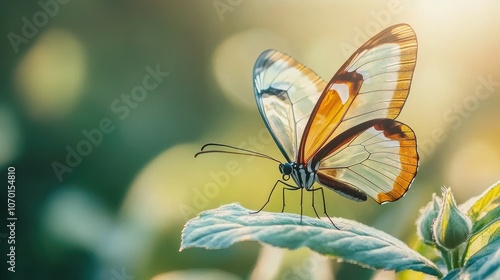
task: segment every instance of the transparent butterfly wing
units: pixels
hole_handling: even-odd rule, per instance
[[[415,133],[405,124],[389,119],[366,122],[347,131],[339,136],[335,148],[321,150],[321,159],[318,172],[318,181],[333,190],[354,200],[366,200],[366,195],[371,196],[378,204],[398,200],[406,193],[417,172],[418,166],[418,157]]]
[[[298,159],[299,163],[309,162],[322,148],[343,132],[362,123],[376,119],[395,119],[399,114],[409,93],[412,77],[416,62],[417,52],[417,41],[415,33],[409,25],[400,24],[389,27],[373,37],[359,48],[345,63],[329,82],[314,108],[302,138]]]
[[[257,105],[263,119],[273,138],[288,162],[296,161],[301,138],[312,111],[326,84],[327,83],[311,70],[298,62],[290,56],[275,50],[269,50],[262,53],[257,60],[254,69],[254,89]]]
[[[345,63],[329,82],[314,108],[304,132],[299,150],[298,161],[300,165],[311,162],[313,166],[319,164],[318,181],[329,188],[355,200],[365,200],[369,196],[379,203],[394,201],[400,198],[406,193],[416,174],[418,167],[417,145],[415,135],[409,127],[394,120],[399,114],[408,96],[417,56],[417,41],[415,33],[409,25],[399,24],[387,28],[363,44]]]

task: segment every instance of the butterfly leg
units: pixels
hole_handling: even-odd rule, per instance
[[[312,193],[312,207],[318,219],[322,219],[319,217],[319,215],[315,207],[315,203],[314,196],[315,192],[313,190]]]
[[[272,195],[275,189],[279,182],[291,188],[298,188],[292,185],[288,184],[287,183],[280,180],[277,180],[272,189],[270,193],[266,202],[265,203],[258,211],[252,212],[249,214],[256,214],[262,211],[265,207],[270,201]],[[284,187],[283,190],[283,198],[284,196],[284,190],[289,188]],[[284,199],[283,201],[283,207],[282,211],[283,213],[284,205]]]
[[[316,191],[320,191],[322,196],[323,204],[324,213],[327,218],[328,218],[331,223],[336,229],[340,230],[333,222],[332,220],[327,213],[326,206],[325,198],[324,196],[324,192],[323,188],[319,187],[321,188],[309,189],[311,190],[308,190],[313,192],[313,206],[312,206],[315,212],[316,212],[316,210],[314,204],[314,192]],[[316,214],[317,216],[317,213]]]
[[[300,189],[300,188],[295,186],[286,184],[286,185],[290,187],[283,187],[282,192],[282,201],[283,203],[281,212],[283,213],[286,205],[285,202],[285,190],[290,190],[292,191]]]
[[[302,224],[303,208],[303,188],[301,188],[300,204],[300,224]]]
[[[284,212],[285,206],[285,190],[295,191],[296,190],[301,190],[300,205],[301,210],[300,219],[300,224],[302,224],[303,208],[302,206],[303,202],[303,188],[302,188],[284,183],[282,182],[284,184],[288,186],[289,187],[283,187],[282,191],[283,195],[283,202],[282,211],[280,212]]]

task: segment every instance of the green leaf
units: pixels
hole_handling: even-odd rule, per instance
[[[329,221],[303,216],[300,225],[300,216],[295,214],[261,212],[257,214],[250,214],[251,210],[246,209],[237,204],[229,204],[215,209],[202,212],[198,217],[188,221],[183,230],[180,250],[192,247],[211,249],[217,249],[226,248],[238,242],[252,240],[282,248],[295,249],[305,246],[321,254],[339,258],[349,262],[374,269],[382,269],[400,271],[409,269],[440,277],[442,273],[432,262],[410,248],[399,240],[381,231],[357,222],[340,218],[333,218],[334,223],[341,230],[337,230]]]
[[[468,260],[468,259],[482,248],[495,240],[499,239],[500,235],[500,218],[497,219],[490,223],[479,231],[470,237],[468,242],[464,260]]]
[[[458,280],[460,275],[461,269],[455,269],[451,271],[442,278],[440,279],[443,280]]]
[[[476,221],[473,227],[473,232],[467,243],[467,247],[464,254],[464,261],[468,260],[472,255],[479,251],[483,247],[499,238],[500,238],[500,206],[498,206],[490,211],[480,219]]]
[[[442,280],[474,279],[500,279],[500,239],[497,239],[481,249],[468,260],[463,268],[458,272],[455,270],[446,275]]]
[[[497,220],[500,219],[500,205],[494,209],[488,212],[485,216],[474,223],[472,234],[474,234],[484,229]]]
[[[469,216],[473,222],[482,217],[483,214],[488,212],[500,205],[500,180],[486,190],[480,195],[472,198],[463,204],[462,204],[461,208],[465,208]]]

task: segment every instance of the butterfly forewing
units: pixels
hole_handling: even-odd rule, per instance
[[[298,153],[299,143],[311,113],[319,98],[323,90],[326,86],[326,82],[311,70],[287,55],[275,50],[269,50],[260,55],[254,67],[254,87],[257,104],[262,117],[278,146],[289,163],[295,160]]]
[[[405,24],[390,27],[375,36],[363,45],[354,53],[334,76],[326,87],[313,111],[304,131],[299,151],[298,162],[303,163],[308,162],[324,147],[336,137],[349,129],[367,121],[386,118],[393,119],[397,117],[407,98],[416,61],[417,49],[416,37],[411,27]]]

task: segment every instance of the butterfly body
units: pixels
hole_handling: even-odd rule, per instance
[[[317,173],[319,166],[317,163],[314,167],[311,160],[307,165],[299,164],[295,162],[290,163],[280,164],[280,171],[282,175],[286,178],[286,176],[291,176],[299,188],[303,188],[309,191],[317,180]]]

